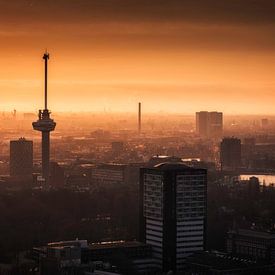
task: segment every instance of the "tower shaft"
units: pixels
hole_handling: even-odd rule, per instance
[[[140,136],[141,133],[141,102],[139,102],[138,107],[138,132]]]
[[[46,182],[47,184],[49,181],[49,172],[50,154],[50,132],[48,131],[42,131],[42,175]]]

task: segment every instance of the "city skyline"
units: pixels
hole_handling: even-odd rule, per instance
[[[255,1],[251,4],[228,1],[198,1],[197,3],[177,1],[150,1],[150,5],[144,1],[76,1],[69,1],[57,3],[49,1],[14,1],[10,3],[1,0],[1,55],[0,83],[1,97],[0,109],[6,111],[13,109],[35,111],[42,105],[43,72],[38,58],[47,47],[54,58],[49,74],[51,78],[49,103],[53,111],[70,111],[77,112],[83,110],[101,112],[105,109],[114,112],[134,112],[136,104],[140,101],[144,103],[143,113],[152,112],[193,113],[198,110],[217,110],[225,113],[256,114],[274,114],[272,103],[275,92],[275,85],[273,80],[274,62],[274,44],[273,35],[275,27],[272,1]]]
[[[275,89],[274,73],[275,69],[275,0],[58,0],[0,0],[0,251],[0,275],[115,274],[119,275],[196,274],[275,274],[275,113],[274,109]]]

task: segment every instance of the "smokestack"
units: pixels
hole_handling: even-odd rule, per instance
[[[141,133],[141,102],[139,102],[138,105],[138,132],[140,136]]]

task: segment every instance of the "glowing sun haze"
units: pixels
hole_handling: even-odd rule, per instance
[[[188,113],[200,110],[215,109],[229,113],[259,113],[274,114],[275,88],[274,74],[275,70],[275,1],[261,0],[224,0],[195,0],[189,1],[135,0],[16,0],[10,1],[0,0],[0,110],[18,109],[35,111],[43,105],[43,66],[42,55],[46,47],[51,54],[49,64],[49,106],[54,111],[101,111],[105,109],[113,111],[135,111],[137,102],[142,101],[146,112],[155,112],[160,111]]]

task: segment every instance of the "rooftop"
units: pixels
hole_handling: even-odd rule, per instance
[[[258,268],[262,266],[262,265],[254,261],[247,259],[236,257],[231,256],[225,253],[217,252],[212,252],[206,251],[204,252],[199,252],[189,257],[188,256],[187,262],[190,264],[197,266],[204,266],[205,268],[209,268],[213,270],[230,270],[239,269]]]
[[[111,242],[105,242],[97,243],[93,243],[89,245],[89,249],[101,249],[118,248],[131,248],[143,246],[147,246],[146,244],[136,241],[113,241]]]
[[[206,170],[204,169],[199,169],[188,166],[181,162],[163,162],[165,163],[161,163],[154,166],[154,168],[156,168],[160,170],[167,171],[184,171],[188,170],[191,171],[202,170]]]
[[[231,233],[243,236],[256,238],[267,239],[275,239],[275,232],[273,231],[262,230],[252,229],[236,229],[238,230],[230,231],[228,232]]]

